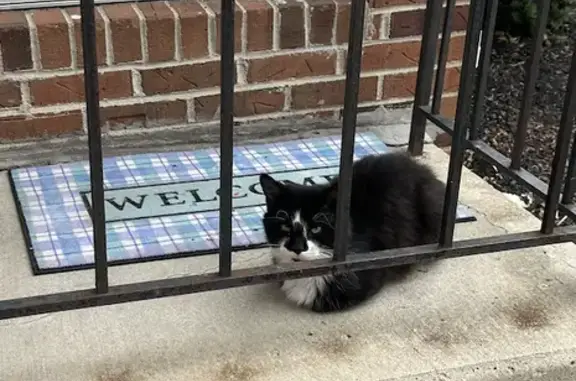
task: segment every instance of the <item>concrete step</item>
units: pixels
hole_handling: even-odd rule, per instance
[[[312,380],[316,381],[453,380],[543,380],[566,381],[576,379],[576,261],[574,243],[446,260],[424,268],[404,282],[387,288],[371,302],[357,309],[340,314],[320,315],[292,307],[273,285],[255,286],[9,320],[0,322],[0,380],[5,381],[273,381]],[[6,174],[0,175],[0,247],[0,299],[90,287],[94,284],[91,270],[33,277],[31,273]],[[478,221],[458,224],[456,234],[458,239],[479,237],[538,229],[539,221],[465,168],[463,173],[461,201],[473,209]],[[113,267],[110,272],[112,284],[118,284],[215,271],[218,258],[213,255]],[[423,159],[445,180],[449,157],[441,150],[427,143]],[[233,267],[238,268],[268,263],[268,254],[264,249],[235,253]],[[378,134],[390,135],[393,128],[373,128]]]

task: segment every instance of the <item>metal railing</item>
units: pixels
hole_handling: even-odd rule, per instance
[[[455,120],[449,120],[439,114],[451,28],[451,21],[455,0],[447,0],[447,11],[443,12],[443,0],[427,0],[424,27],[408,151],[419,156],[423,150],[426,124],[429,120],[453,136],[439,244],[389,250],[346,257],[350,190],[353,155],[362,49],[365,2],[352,0],[350,22],[340,167],[339,175],[342,180],[338,195],[335,252],[333,260],[294,263],[282,267],[268,266],[231,271],[231,251],[234,65],[234,0],[222,0],[221,45],[221,102],[220,235],[219,272],[114,286],[109,286],[106,246],[103,174],[95,35],[94,0],[81,0],[82,27],[87,117],[88,122],[95,261],[95,288],[0,301],[0,319],[128,302],[312,276],[335,272],[379,268],[416,262],[433,258],[449,258],[545,245],[576,240],[576,227],[555,227],[555,216],[558,208],[573,219],[576,215],[576,206],[571,203],[576,187],[576,143],[572,146],[567,177],[564,182],[565,165],[568,158],[573,117],[576,110],[576,53],[573,58],[552,168],[550,186],[521,168],[521,157],[542,47],[542,39],[550,0],[541,0],[537,32],[531,58],[528,62],[526,84],[512,158],[507,158],[478,139],[498,0],[471,0]],[[464,154],[467,149],[472,150],[546,200],[541,230],[453,242],[453,236]],[[481,48],[480,65],[476,67],[479,44]],[[441,26],[442,32],[439,55],[437,49]]]

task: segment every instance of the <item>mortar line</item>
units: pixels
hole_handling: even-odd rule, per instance
[[[113,42],[111,24],[110,20],[108,16],[102,7],[98,7],[97,9],[104,22],[105,46],[105,60],[107,66],[114,66],[115,56],[113,46]]]
[[[308,49],[311,47],[311,14],[310,7],[307,1],[302,0],[298,0],[303,6],[304,27],[305,39],[305,48]]]
[[[30,91],[29,82],[24,81],[20,83],[21,101],[21,108],[22,112],[26,115],[31,116],[32,114],[30,110],[32,106],[31,105],[32,101],[31,100],[31,95]]]
[[[207,17],[208,31],[207,29],[208,41],[208,51],[210,58],[218,55],[216,52],[216,42],[217,34],[216,15],[210,7],[206,4],[204,0],[197,0],[198,4],[203,8],[206,13]]]
[[[74,23],[71,17],[65,9],[60,9],[61,13],[66,21],[68,34],[68,41],[70,49],[70,68],[77,68],[77,49],[74,32],[75,32]]]
[[[164,1],[164,3],[169,9],[172,12],[174,20],[174,41],[175,45],[174,60],[177,61],[182,61],[182,44],[181,19],[178,13],[170,3],[170,1]]]
[[[389,40],[390,36],[391,18],[391,14],[389,13],[383,13],[381,17],[380,30],[380,34],[379,38],[382,40]]]
[[[273,42],[272,47],[273,51],[280,51],[280,37],[281,19],[280,12],[276,4],[271,0],[266,0],[268,4],[269,4],[273,11]]]
[[[192,123],[196,122],[196,118],[195,101],[194,99],[189,99],[186,101],[187,111],[187,121],[188,123]]]
[[[286,86],[284,89],[284,100],[283,111],[286,112],[290,111],[292,107],[292,87],[290,86]]]
[[[136,14],[139,20],[140,30],[141,50],[142,60],[145,64],[149,62],[148,40],[147,33],[147,26],[146,19],[142,11],[138,7],[137,3],[132,3],[132,7]]]
[[[247,43],[248,45],[247,37],[248,39],[247,22],[248,22],[247,17],[247,11],[244,7],[240,2],[236,1],[235,3],[237,7],[241,10],[242,14],[241,23],[242,21],[241,30],[241,37],[240,35],[241,43],[241,53],[245,55],[248,50]]]
[[[37,27],[32,16],[31,12],[25,12],[25,17],[27,21],[29,29],[29,33],[31,52],[31,56],[34,70],[42,70],[41,60],[41,56],[39,42],[37,31]]]

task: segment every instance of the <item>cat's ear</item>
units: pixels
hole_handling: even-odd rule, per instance
[[[262,188],[263,192],[267,199],[272,200],[276,198],[282,191],[284,187],[281,183],[277,181],[267,174],[260,174],[260,184]]]

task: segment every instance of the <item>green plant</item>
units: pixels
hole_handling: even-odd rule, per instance
[[[532,37],[536,26],[539,10],[539,0],[500,0],[499,3],[496,25],[496,31],[517,37]],[[574,22],[574,18],[576,7],[576,0],[550,0],[550,10],[547,27],[547,31],[551,35],[561,34],[566,31],[568,25]]]

